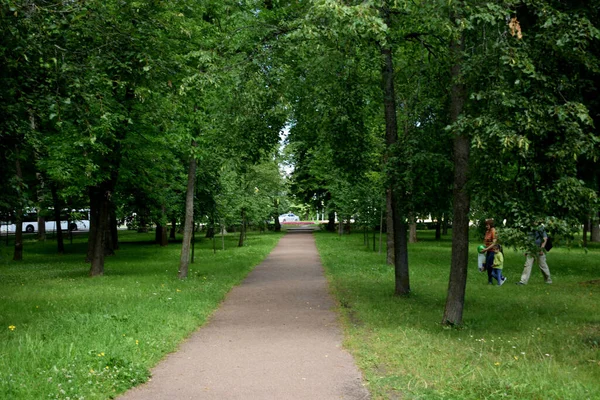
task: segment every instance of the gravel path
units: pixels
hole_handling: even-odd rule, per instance
[[[342,334],[333,307],[334,303],[327,290],[327,285],[312,234],[301,229],[287,233],[268,257],[250,273],[245,281],[231,291],[207,324],[185,341],[176,352],[169,355],[153,370],[151,381],[124,394],[119,400],[190,399],[306,399],[315,400],[338,399],[369,399],[369,394],[363,385],[361,375],[350,354],[341,348]]]

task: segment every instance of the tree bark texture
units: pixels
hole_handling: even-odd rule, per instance
[[[241,219],[240,234],[238,243],[238,247],[243,247],[244,243],[244,239],[246,234],[246,210],[242,207],[241,214]]]
[[[468,190],[469,157],[470,143],[468,136],[461,132],[455,132],[453,151],[454,173],[453,196],[453,227],[451,265],[448,292],[442,324],[455,326],[462,324],[467,275],[469,219],[470,198]],[[453,81],[450,97],[450,116],[452,124],[457,121],[463,110],[466,99],[466,89],[461,82],[461,56],[464,47],[463,38],[451,41],[450,50],[454,57],[454,64],[451,69],[451,74]]]
[[[389,188],[391,200],[390,203],[392,222],[391,226],[393,230],[393,245],[395,276],[395,295],[408,295],[410,292],[409,269],[408,261],[407,224],[405,220],[402,216],[398,206],[397,195],[394,190],[394,184]],[[381,53],[383,58],[382,75],[382,85],[384,101],[384,108],[386,131],[386,143],[387,147],[386,162],[392,145],[396,144],[398,137],[394,80],[394,72],[392,50],[390,46],[381,48]],[[389,10],[383,8],[381,11],[383,18],[387,25],[390,26],[390,21]]]
[[[386,236],[387,256],[386,261],[388,265],[394,265],[394,241],[393,220],[392,203],[391,188],[386,189]]]
[[[410,230],[409,243],[417,243],[418,240],[417,235],[417,226],[416,222],[411,222],[409,226]]]
[[[599,215],[598,213],[591,219],[590,240],[592,242],[600,242],[600,234]]]
[[[190,158],[188,170],[188,177],[185,208],[186,211],[185,216],[183,238],[178,277],[181,279],[187,278],[189,268],[191,239],[193,234],[194,200],[197,162],[193,154]],[[192,144],[193,148],[197,146],[195,140]]]
[[[275,220],[274,231],[277,232],[281,232],[281,224],[279,220],[278,204],[278,200],[276,199],[275,198],[273,203],[274,207],[274,222]]]
[[[95,204],[95,210],[90,209],[90,234],[88,242],[88,256],[91,256],[91,265],[89,275],[93,277],[98,276],[102,276],[104,272],[104,263],[106,252],[106,241],[109,240],[109,228],[112,186],[112,182],[102,182],[104,183],[90,189],[90,205]]]

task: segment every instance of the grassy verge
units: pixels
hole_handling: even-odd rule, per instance
[[[24,262],[13,262],[11,250],[3,241],[0,245],[0,399],[107,399],[148,378],[149,369],[206,320],[217,307],[231,287],[239,283],[273,248],[282,235],[273,233],[257,234],[249,233],[245,247],[237,248],[237,235],[226,236],[226,251],[220,251],[221,243],[218,237],[215,253],[211,241],[205,240],[196,243],[195,263],[191,264],[189,279],[182,281],[177,278],[181,245],[173,243],[163,249],[151,243],[154,234],[121,233],[121,251],[106,260],[105,276],[91,279],[87,276],[89,265],[83,262],[86,246],[86,236],[79,236],[66,246],[68,255],[56,256],[54,240],[42,244],[32,240],[25,242]]]
[[[464,326],[460,329],[444,329],[441,323],[448,283],[451,242],[447,239],[437,243],[430,232],[419,231],[420,242],[408,246],[412,295],[408,298],[393,297],[393,268],[386,265],[384,256],[365,249],[362,234],[339,237],[334,234],[316,233],[317,243],[334,295],[338,298],[346,329],[345,344],[355,356],[375,399],[595,399],[600,395],[600,249],[594,247],[587,253],[580,249],[554,248],[547,257],[554,284],[546,285],[536,265],[528,286],[517,286],[524,263],[523,254],[505,249],[505,274],[509,280],[503,287],[487,286],[487,277],[477,272],[475,247],[479,244],[473,241],[466,296]]]

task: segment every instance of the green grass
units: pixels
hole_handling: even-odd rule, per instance
[[[554,248],[547,257],[554,284],[545,285],[540,270],[535,266],[528,286],[517,286],[524,263],[524,255],[506,248],[504,273],[510,280],[502,287],[487,285],[487,275],[477,272],[475,247],[480,243],[472,241],[463,326],[459,329],[443,328],[441,324],[448,284],[451,244],[449,238],[436,242],[431,231],[419,231],[419,243],[409,245],[411,295],[407,298],[393,297],[394,279],[393,268],[386,265],[384,256],[365,249],[361,233],[343,236],[321,232],[316,234],[317,244],[334,294],[338,299],[346,331],[345,344],[355,356],[375,399],[595,399],[600,397],[600,250],[597,245],[586,252],[579,248]]]
[[[107,258],[104,277],[88,278],[89,264],[85,263],[86,236],[76,237],[73,242],[66,245],[67,254],[62,256],[56,254],[54,241],[39,243],[31,239],[25,242],[24,261],[12,262],[12,248],[0,242],[0,399],[107,399],[148,378],[149,369],[205,321],[218,306],[231,287],[239,283],[274,247],[282,234],[249,234],[244,248],[236,248],[238,234],[226,235],[226,250],[213,253],[211,241],[205,239],[196,244],[195,263],[190,265],[189,279],[181,281],[177,277],[181,245],[173,242],[164,248],[152,244],[153,234],[121,232],[121,247],[116,256]],[[220,250],[221,243],[218,237],[216,247]]]

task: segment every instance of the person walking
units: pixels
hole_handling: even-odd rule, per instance
[[[545,284],[552,284],[551,276],[547,262],[545,248],[548,236],[542,224],[529,234],[530,236],[539,250],[537,257],[534,255],[529,253],[525,253],[526,259],[523,272],[520,281],[516,282],[517,285],[526,285],[528,282],[530,277],[533,264],[537,259],[538,265],[544,277]]]
[[[488,284],[493,284],[493,279],[492,275],[495,253],[494,247],[497,241],[496,231],[494,227],[494,220],[490,218],[485,220],[486,228],[484,239],[484,243],[486,255],[485,269],[488,275]]]

